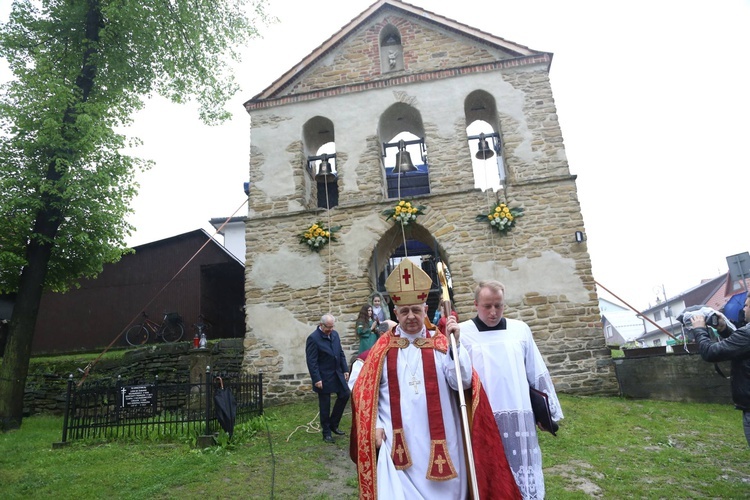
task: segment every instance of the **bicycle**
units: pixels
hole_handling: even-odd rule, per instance
[[[164,313],[164,318],[161,324],[149,319],[145,311],[142,312],[143,322],[130,327],[127,331],[125,337],[128,344],[135,346],[147,343],[150,339],[151,334],[154,334],[156,339],[161,338],[164,342],[171,343],[179,341],[182,337],[184,333],[182,319],[178,313]]]

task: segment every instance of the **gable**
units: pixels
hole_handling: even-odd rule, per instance
[[[252,102],[314,92],[320,90],[427,73],[450,68],[462,68],[506,61],[516,60],[516,65],[524,64],[517,59],[530,58],[529,62],[538,63],[540,55],[548,63],[552,54],[536,51],[418,8],[393,0],[381,0],[352,21],[262,92],[246,103],[247,108]],[[382,70],[381,35],[394,30],[400,37],[399,56],[403,61],[394,71]]]
[[[629,311],[613,311],[603,313],[602,315],[605,325],[609,323],[620,336],[626,341],[631,341],[637,338],[644,333],[644,323],[639,319],[637,315]]]

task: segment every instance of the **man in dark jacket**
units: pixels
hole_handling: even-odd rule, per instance
[[[339,424],[350,396],[350,392],[347,383],[349,375],[348,366],[338,333],[334,330],[335,320],[331,314],[325,314],[321,318],[318,328],[308,336],[306,343],[306,359],[314,390],[318,395],[321,427],[324,441],[334,443],[331,433],[344,436],[345,432],[339,429]],[[337,397],[332,412],[330,406],[331,393],[336,393]]]
[[[704,316],[699,314],[693,316],[691,320],[696,343],[698,343],[700,352],[703,359],[708,362],[731,361],[731,381],[732,397],[736,407],[743,411],[743,420],[745,436],[750,446],[750,323],[732,332],[727,326],[723,317],[719,318],[718,331],[723,340],[712,342],[709,338]],[[750,318],[750,294],[746,299],[743,311],[746,318]]]

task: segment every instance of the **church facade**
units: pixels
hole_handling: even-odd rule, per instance
[[[525,47],[396,0],[379,0],[245,105],[251,119],[249,208],[246,223],[246,328],[244,368],[265,373],[267,401],[283,402],[312,393],[304,357],[305,340],[324,312],[332,312],[348,356],[356,353],[355,317],[372,291],[384,291],[384,278],[400,258],[418,259],[427,269],[439,260],[449,267],[453,302],[461,320],[473,317],[473,290],[478,280],[497,279],[506,285],[506,316],[528,322],[559,391],[577,394],[616,394],[615,370],[602,337],[599,307],[575,181],[569,170],[549,78],[552,54]],[[401,201],[420,208],[405,226],[383,214]],[[494,214],[516,214],[510,226],[489,224]],[[438,285],[428,301],[434,309]]]

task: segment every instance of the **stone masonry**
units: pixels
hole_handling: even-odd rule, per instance
[[[356,353],[354,322],[388,256],[403,242],[400,228],[379,214],[397,201],[386,197],[380,142],[391,139],[378,136],[378,119],[390,106],[402,102],[418,112],[423,124],[429,164],[430,193],[412,200],[427,207],[416,223],[406,227],[406,236],[434,245],[452,273],[456,306],[461,320],[473,317],[473,288],[480,279],[496,278],[506,284],[506,315],[529,323],[559,391],[578,394],[615,394],[617,387],[613,365],[604,342],[590,260],[585,243],[575,243],[574,232],[584,228],[574,177],[570,174],[548,75],[551,54],[529,51],[519,55],[489,39],[484,41],[444,26],[435,15],[429,19],[397,9],[398,2],[388,2],[359,25],[345,27],[342,39],[273,92],[245,103],[251,118],[250,190],[247,223],[245,370],[264,373],[268,405],[312,395],[304,354],[305,340],[324,312],[331,311],[348,355]],[[488,93],[496,107],[507,179],[505,190],[484,192],[475,188],[466,130],[465,98],[477,89]],[[308,120],[321,116],[333,121],[337,157],[339,205],[329,210],[317,208],[317,185],[306,169],[306,153],[300,130]],[[387,23],[398,28],[404,53],[404,71],[380,74],[378,34]],[[489,224],[474,220],[500,199],[526,212],[507,236],[491,231]],[[315,221],[341,227],[337,240],[316,253],[299,243],[300,234]]]

